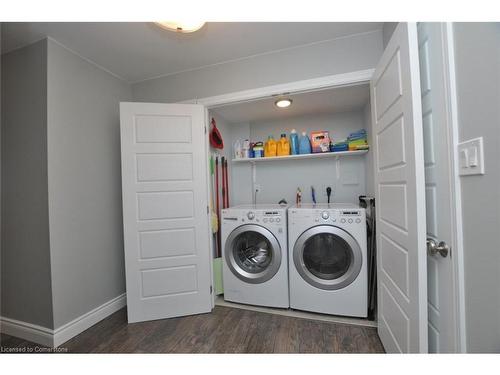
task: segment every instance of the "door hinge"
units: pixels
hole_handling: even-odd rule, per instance
[[[210,294],[212,294],[213,290],[212,284],[210,287]]]
[[[207,206],[207,216],[209,214],[210,210],[209,211],[209,206]]]
[[[204,129],[205,134],[207,134],[207,127],[205,124]]]

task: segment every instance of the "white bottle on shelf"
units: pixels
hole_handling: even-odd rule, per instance
[[[242,148],[242,158],[249,158],[250,154],[250,143],[248,139],[244,140]]]
[[[234,155],[235,159],[241,159],[242,157],[242,146],[240,140],[236,140],[234,144]]]

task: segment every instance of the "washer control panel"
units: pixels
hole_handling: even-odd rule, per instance
[[[274,224],[281,225],[286,222],[286,211],[271,210],[267,211],[263,210],[249,210],[233,211],[231,212],[226,209],[222,210],[223,223],[235,222],[244,223]]]

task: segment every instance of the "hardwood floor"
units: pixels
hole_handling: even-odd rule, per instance
[[[60,346],[72,353],[384,353],[383,348],[375,328],[310,320],[220,306],[216,306],[212,313],[140,323],[126,324],[126,309],[122,309]],[[0,338],[2,348],[36,347],[37,345],[14,337],[2,334]]]

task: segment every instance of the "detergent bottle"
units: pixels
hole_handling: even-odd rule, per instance
[[[265,144],[264,151],[264,156],[267,157],[275,157],[277,154],[277,143],[274,139],[272,135],[271,134],[268,138],[268,139]]]
[[[291,150],[290,154],[295,155],[299,154],[299,138],[297,133],[295,129],[292,129],[290,137],[290,146]]]
[[[285,156],[290,155],[290,144],[286,137],[286,134],[281,134],[281,137],[277,144],[277,156]]]
[[[301,136],[299,140],[299,154],[310,154],[311,152],[311,144],[309,138],[306,133],[307,132],[303,131]]]

